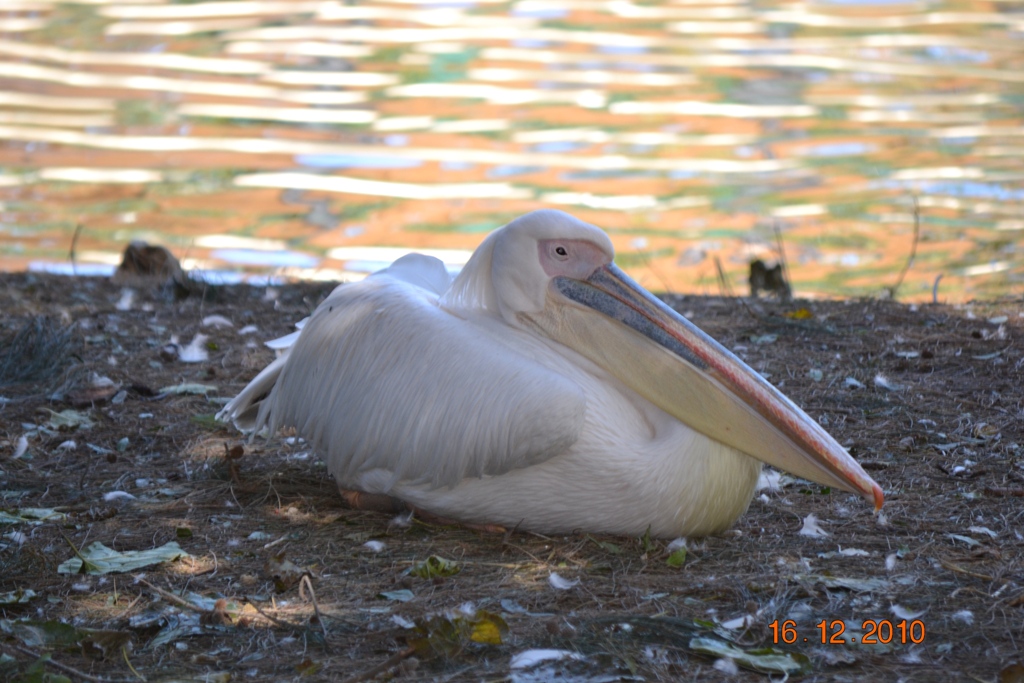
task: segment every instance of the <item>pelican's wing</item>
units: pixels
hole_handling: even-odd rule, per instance
[[[295,324],[296,331],[264,343],[278,354],[278,358],[269,365],[217,414],[217,418],[224,421],[229,420],[242,432],[255,431],[257,414],[263,400],[274,386],[290,351],[310,318],[306,317]],[[446,267],[442,261],[434,257],[416,253],[411,253],[401,257],[386,268],[372,274],[370,278],[385,276],[403,281],[437,295],[441,294],[449,287],[451,279]],[[343,285],[339,285],[330,296],[336,294]]]
[[[376,275],[386,275],[406,282],[431,292],[439,296],[447,290],[451,283],[451,278],[444,263],[438,258],[417,253],[410,253],[399,258],[386,268],[373,274]]]
[[[293,426],[325,457],[338,482],[353,484],[365,472],[378,469],[392,473],[391,484],[400,480],[417,484],[454,485],[464,478],[495,475],[540,462],[563,452],[576,441],[582,428],[586,401],[580,386],[530,359],[529,354],[538,352],[543,343],[505,327],[497,334],[438,308],[435,294],[392,277],[372,277],[362,282],[339,288],[316,309],[276,373],[273,391],[260,405],[257,428]]]
[[[439,296],[447,290],[451,283],[451,277],[442,261],[438,258],[417,253],[411,253],[401,257],[384,269],[374,272],[370,277],[386,275],[419,287]],[[309,318],[308,316],[295,324],[296,331],[282,337],[265,342],[267,347],[279,352],[289,348],[294,344]]]

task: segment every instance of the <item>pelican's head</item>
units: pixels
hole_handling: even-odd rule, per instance
[[[614,261],[614,247],[605,232],[562,211],[545,209],[531,212],[492,232],[477,249],[441,300],[442,304],[453,310],[487,311],[501,316],[510,324],[519,326],[519,314],[539,312],[545,308],[552,279],[558,276],[585,278],[601,267]]]
[[[499,311],[510,323],[516,324],[519,315],[539,312],[545,308],[554,278],[565,277],[584,281],[600,268],[611,264],[614,258],[614,247],[605,232],[566,213],[555,210],[538,210],[517,218],[495,233],[495,239],[491,262],[491,280],[497,295]]]
[[[880,488],[828,433],[766,380],[729,351],[632,280],[613,263],[614,250],[608,236],[598,228],[557,210],[539,210],[520,217],[488,236],[441,302],[450,306],[486,309],[519,327],[530,329],[582,354],[666,412],[700,432],[757,459],[816,482],[858,493],[880,508],[884,497]]]

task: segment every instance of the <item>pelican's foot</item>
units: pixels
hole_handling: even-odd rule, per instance
[[[397,498],[382,493],[368,493],[352,490],[339,489],[340,494],[349,507],[353,509],[393,514],[407,512],[408,508],[404,502]]]
[[[501,525],[468,523],[435,514],[418,507],[407,504],[400,499],[386,494],[378,493],[368,493],[355,490],[339,489],[342,498],[351,509],[391,514],[400,514],[412,511],[416,517],[428,524],[440,526],[459,526],[475,531],[488,533],[503,534],[507,533],[507,529]]]
[[[418,507],[413,506],[409,506],[417,517],[427,523],[442,526],[460,526],[475,531],[498,534],[506,534],[508,530],[504,526],[493,524],[483,524],[469,523],[437,515]]]

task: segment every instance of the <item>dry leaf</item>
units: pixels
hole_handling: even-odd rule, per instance
[[[282,593],[300,581],[302,577],[308,573],[306,570],[296,565],[286,558],[283,552],[268,559],[264,567],[264,572],[274,582],[275,588],[278,593]]]

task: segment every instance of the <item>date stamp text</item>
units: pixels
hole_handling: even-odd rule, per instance
[[[919,620],[894,620],[886,619],[878,620],[866,619],[861,622],[861,633],[847,634],[847,622],[841,619],[819,621],[811,633],[799,633],[797,624],[794,620],[774,621],[768,625],[772,632],[774,644],[814,643],[843,645],[859,643],[868,645],[883,644],[920,644],[924,642],[926,634],[925,624]]]

